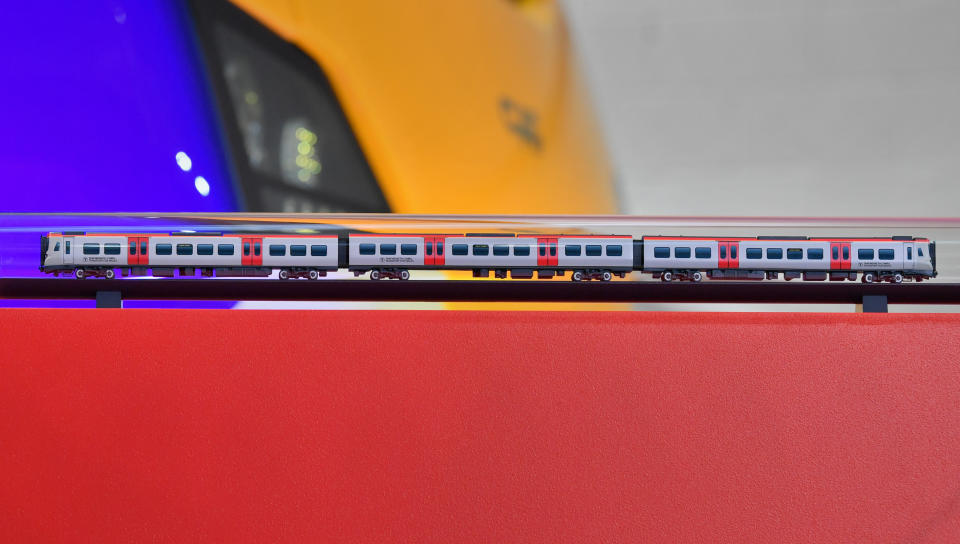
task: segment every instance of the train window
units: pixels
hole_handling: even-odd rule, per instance
[[[254,242],[254,256],[260,256],[261,252],[261,243],[259,242]]]
[[[54,251],[55,252],[61,251],[60,250],[60,243],[59,241],[55,244]]]
[[[566,245],[564,252],[565,256],[581,256],[581,245]]]
[[[842,249],[842,253],[844,261],[845,260],[849,260],[850,256],[850,251],[849,247],[845,246]]]
[[[425,254],[430,257],[433,253],[433,243],[428,241],[425,245]]]
[[[458,256],[463,256],[468,254],[468,246],[465,244],[452,244],[452,254]]]
[[[894,249],[879,249],[877,252],[879,260],[894,260]]]
[[[917,249],[917,253],[918,257],[923,257],[924,255],[922,247],[918,247]],[[69,253],[69,242],[67,242],[67,253]]]
[[[787,260],[799,260],[803,258],[803,250],[799,248],[787,248]]]
[[[858,254],[858,259],[863,260],[872,260],[874,257],[874,249],[858,249],[857,256]]]
[[[505,245],[493,245],[493,254],[496,256],[505,256],[509,255],[509,246]]]
[[[244,242],[243,245],[243,253],[246,257],[250,255],[250,243],[248,242]]]
[[[557,252],[557,249],[555,244],[551,244],[549,254],[550,252],[550,256],[556,256]]]
[[[811,260],[823,260],[823,250],[818,248],[807,248],[807,258]]]
[[[586,256],[602,256],[602,245],[585,245],[585,252]]]
[[[374,255],[376,251],[376,247],[375,244],[369,243],[360,243],[359,246],[359,254],[364,255]]]
[[[783,259],[783,250],[780,248],[767,248],[766,255],[767,259]]]
[[[530,246],[514,246],[513,251],[514,256],[530,256]]]
[[[213,255],[213,244],[197,244],[197,255]]]
[[[401,255],[417,255],[417,244],[401,244]]]
[[[380,244],[380,255],[396,255],[397,248],[396,244]]]
[[[172,244],[157,244],[155,249],[157,255],[172,255]]]
[[[142,255],[146,255],[147,253],[147,242],[141,240],[140,245],[140,254]]]
[[[84,243],[83,246],[83,255],[99,255],[100,251],[100,246],[96,243]]]
[[[294,256],[301,257],[306,256],[306,245],[290,245],[290,256]]]
[[[104,243],[104,255],[119,255],[121,252],[121,245],[118,243]]]
[[[738,248],[739,247],[735,245],[731,245],[730,248],[730,259],[737,259]]]
[[[762,259],[762,249],[758,248],[746,248],[746,259]]]
[[[712,254],[711,248],[707,247],[696,247],[695,250],[695,258],[702,259],[711,258]]]
[[[473,247],[473,255],[478,256],[485,256],[489,255],[489,246],[485,244],[474,244]]]
[[[310,251],[311,256],[327,256],[327,245],[311,245],[311,253]]]
[[[839,252],[838,247],[834,246],[833,245],[831,253],[831,257],[834,261],[839,259]]]
[[[193,255],[193,244],[187,243],[181,243],[176,245],[176,255]]]
[[[218,244],[217,250],[219,255],[234,255],[234,244]]]
[[[690,258],[691,254],[691,249],[688,247],[676,247],[674,250],[674,254],[675,258]]]
[[[654,247],[654,258],[669,258],[670,254],[670,251],[668,247]]]
[[[621,245],[610,245],[606,246],[606,256],[614,256],[618,257],[623,255],[623,249]]]
[[[438,242],[436,246],[436,251],[438,256],[442,256],[443,254],[443,242]]]
[[[71,243],[70,241],[66,241],[65,244],[65,254],[71,254]],[[922,255],[922,253],[918,253],[920,254],[921,257]]]
[[[726,252],[727,246],[725,245],[720,245],[719,250],[719,258],[722,259],[726,259],[727,257],[727,250]]]
[[[906,253],[907,257],[908,260],[912,260],[912,246],[908,246],[907,249]]]
[[[539,255],[542,257],[546,255],[546,249],[544,245],[541,245],[539,248]]]
[[[137,244],[135,241],[129,243],[129,254],[132,255],[136,255],[137,253]],[[55,252],[58,247],[59,247],[59,243],[55,249]]]
[[[269,247],[269,255],[274,257],[285,256],[286,254],[286,246],[282,244],[271,244]]]

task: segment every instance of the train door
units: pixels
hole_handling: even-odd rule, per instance
[[[915,263],[914,256],[915,250],[914,243],[910,242],[911,243],[903,243],[903,270],[910,271],[915,269]]]
[[[734,269],[738,268],[739,262],[739,241],[720,241],[718,244],[718,249],[719,253],[718,258],[718,267],[721,269]]]
[[[538,238],[537,261],[538,267],[554,267],[558,266],[558,238]]]
[[[148,239],[147,237],[128,237],[128,266],[144,266],[148,265],[147,243]]]
[[[445,238],[442,236],[435,236],[434,239],[434,266],[443,266],[445,263]]]
[[[241,237],[241,243],[242,258],[241,260],[243,266],[262,266],[262,238],[258,237]]]
[[[440,236],[425,236],[424,239],[425,246],[424,259],[424,266],[442,266],[445,262],[443,251],[444,251],[444,237]]]
[[[848,242],[830,242],[830,254],[831,264],[830,268],[833,270],[847,270],[851,269],[851,259],[850,255],[851,251],[851,244]]]
[[[69,236],[63,236],[62,239],[64,245],[62,249],[63,263],[65,265],[71,265],[75,263],[74,259],[73,252],[75,248],[73,248],[73,237]]]

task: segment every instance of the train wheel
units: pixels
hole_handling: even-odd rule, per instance
[[[664,271],[661,275],[661,280],[665,282],[671,282],[673,278],[673,277],[672,273],[668,271]]]
[[[874,273],[870,273],[868,272],[863,274],[862,281],[865,283],[873,283],[875,279]]]
[[[692,274],[692,279],[694,282],[698,282],[702,281],[703,277],[701,272],[697,271]]]
[[[281,269],[278,274],[278,278],[281,280],[285,280],[289,279],[290,275],[289,271],[286,269]]]
[[[86,273],[84,269],[80,268],[76,269],[75,274],[76,279],[83,279],[86,277]]]
[[[899,284],[903,282],[903,275],[899,273],[898,273],[893,276],[893,282]]]
[[[371,270],[369,276],[371,280],[379,280],[381,276],[379,270]]]
[[[115,271],[112,269],[107,269],[104,273],[104,277],[111,280],[115,278]]]
[[[408,270],[404,270],[400,271],[399,276],[400,280],[409,280],[410,276],[410,274]]]
[[[609,271],[604,271],[601,277],[602,281],[611,281],[612,277],[612,273]]]
[[[583,280],[583,273],[580,271],[574,271],[571,276],[571,280],[575,282],[579,282]]]
[[[311,280],[317,280],[319,277],[319,272],[316,270],[310,270],[308,273],[308,278]]]

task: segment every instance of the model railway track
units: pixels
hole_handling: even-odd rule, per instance
[[[0,283],[0,299],[95,299],[99,293],[113,292],[128,300],[252,300],[285,301],[293,300],[340,301],[514,302],[601,302],[638,303],[642,302],[723,303],[863,303],[864,297],[885,296],[888,303],[940,304],[960,304],[960,284],[931,282],[919,284],[865,284],[857,282],[816,283],[806,282],[735,282],[705,281],[701,283],[632,282],[626,281],[579,283],[561,280],[463,280],[459,281],[437,280],[379,281],[326,279],[322,281],[253,279],[104,279],[1,278]]]

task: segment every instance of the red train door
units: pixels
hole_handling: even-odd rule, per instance
[[[718,246],[719,253],[718,260],[718,268],[722,269],[731,268],[738,268],[739,262],[739,242],[735,241],[719,241]]]
[[[425,236],[424,239],[425,245],[424,262],[425,266],[441,266],[445,264],[444,247],[444,236]]]
[[[144,266],[148,265],[147,243],[148,239],[147,237],[128,237],[128,250],[127,262],[128,266]]]
[[[833,270],[847,270],[851,269],[851,258],[850,254],[851,250],[851,246],[849,242],[830,242],[830,255],[831,263],[830,268]]]
[[[558,242],[558,238],[538,238],[537,261],[537,265],[540,267],[553,267],[558,266],[558,253],[557,255]]]
[[[247,266],[262,266],[262,239],[259,237],[242,237],[241,241],[242,261],[242,265]]]

